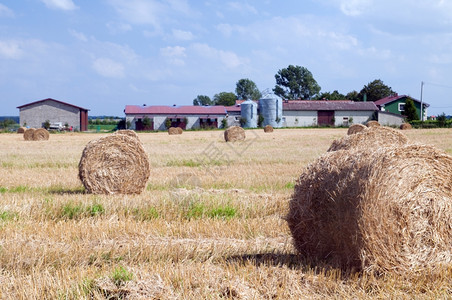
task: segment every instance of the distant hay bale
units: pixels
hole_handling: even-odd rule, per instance
[[[113,133],[116,134],[120,134],[129,136],[135,138],[139,139],[138,135],[137,134],[134,130],[124,129],[121,130],[117,130],[117,131]]]
[[[179,130],[178,128],[180,127],[170,127],[168,130],[168,134],[171,135],[177,135],[182,133],[181,129]]]
[[[79,164],[79,177],[88,192],[95,194],[139,194],[145,189],[150,173],[150,167],[148,157],[141,142],[138,139],[126,134],[113,134],[92,141],[87,144],[82,154]]]
[[[232,126],[230,127],[224,131],[224,137],[226,142],[230,142],[241,141],[245,140],[246,136],[245,131],[244,129],[238,126]]]
[[[367,128],[367,127],[361,124],[354,124],[352,125],[348,128],[347,135],[350,135],[355,134],[362,131]]]
[[[49,132],[44,128],[40,128],[35,130],[34,131],[32,135],[32,140],[35,141],[39,141],[48,140],[49,138]]]
[[[17,131],[18,134],[23,134],[27,128],[25,127],[19,127]]]
[[[177,127],[178,133],[178,134],[182,134],[183,133],[183,129],[179,127]]]
[[[340,267],[362,269],[366,271],[393,272],[404,275],[426,271],[439,271],[452,265],[452,160],[451,156],[430,146],[420,145],[407,145],[398,147],[382,148],[371,151],[339,151],[327,153],[308,166],[297,181],[286,218],[296,248],[301,254],[311,258],[323,260]]]
[[[273,132],[274,129],[273,128],[271,125],[266,125],[264,128],[264,132],[267,133]]]
[[[353,149],[371,149],[381,147],[394,146],[398,146],[405,145],[408,141],[407,137],[399,131],[388,127],[370,127],[363,130],[355,134],[345,136],[342,138],[334,140],[328,151],[346,150]]]
[[[366,123],[367,128],[368,127],[379,127],[380,125],[381,124],[377,121],[373,120],[369,121]]]
[[[412,125],[408,123],[403,123],[400,125],[400,129],[403,130],[408,130],[412,129]]]
[[[29,128],[27,129],[26,129],[23,135],[24,139],[24,140],[28,141],[32,141],[33,139],[33,134],[35,130],[34,128]]]

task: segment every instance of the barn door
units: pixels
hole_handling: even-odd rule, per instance
[[[328,125],[334,126],[334,111],[318,111],[318,125],[321,126],[330,126]]]

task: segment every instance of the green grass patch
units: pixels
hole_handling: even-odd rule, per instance
[[[207,214],[210,218],[218,218],[229,219],[234,218],[237,214],[237,209],[231,206],[224,206],[222,207],[218,207],[210,209]]]
[[[126,282],[130,281],[132,280],[134,276],[132,272],[128,271],[125,267],[121,266],[120,266],[116,268],[115,269],[111,274],[110,277],[117,287],[118,286],[119,286]]]
[[[18,213],[9,211],[1,211],[0,214],[0,221],[6,222],[9,221],[17,220],[18,218]]]
[[[21,185],[19,186],[9,188],[5,187],[0,187],[0,193],[22,193],[27,192],[32,190],[30,187]]]
[[[286,189],[294,189],[295,185],[295,183],[293,182],[288,182],[285,186]]]
[[[144,221],[150,220],[154,219],[159,218],[159,213],[155,207],[148,207],[146,208],[137,208],[133,210],[133,214],[137,220]]]
[[[185,218],[190,219],[212,218],[213,219],[230,219],[235,217],[238,215],[237,210],[235,207],[228,205],[208,206],[201,202],[192,202],[186,211]]]
[[[96,202],[88,206],[84,206],[80,203],[76,203],[71,201],[65,204],[61,209],[59,213],[57,213],[57,218],[70,219],[70,220],[75,219],[79,219],[85,217],[95,217],[104,214],[105,210],[102,204],[96,203]]]

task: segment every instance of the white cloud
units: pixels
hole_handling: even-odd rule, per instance
[[[244,15],[247,14],[257,14],[258,12],[256,8],[252,6],[247,3],[239,2],[229,2],[227,5],[230,10],[236,11]]]
[[[152,0],[110,0],[109,2],[114,8],[120,16],[120,17],[133,24],[150,24],[157,28],[160,27],[160,16],[164,15],[165,7],[162,3]]]
[[[72,0],[41,0],[47,7],[53,9],[57,9],[69,11],[70,10],[74,10],[78,8],[73,2]]]
[[[364,13],[369,7],[372,3],[372,0],[341,0],[340,7],[341,11],[346,15],[351,16],[358,16]]]
[[[112,22],[108,22],[106,25],[106,26],[112,34],[124,33],[132,30],[132,26],[130,24],[126,23],[118,22],[120,23]]]
[[[170,63],[177,66],[181,66],[185,65],[185,61],[182,59],[186,57],[185,51],[187,50],[183,47],[179,46],[174,46],[176,47],[167,47],[160,49],[160,51],[161,55],[165,57]]]
[[[237,68],[247,63],[247,59],[241,58],[233,52],[221,50],[216,49],[211,47],[206,44],[196,43],[192,47],[197,54],[202,57],[220,61],[226,68],[232,69]]]
[[[102,76],[106,77],[115,78],[123,78],[124,76],[124,66],[120,63],[116,62],[111,59],[107,58],[99,58],[95,60],[94,61],[92,65],[92,66],[95,71]]]
[[[88,39],[83,33],[75,31],[75,30],[70,29],[69,32],[69,33],[77,39],[83,42],[87,42],[88,40]]]
[[[189,41],[194,39],[194,35],[189,31],[186,31],[175,29],[172,30],[173,36],[176,40],[187,41]]]
[[[8,59],[20,59],[24,53],[24,52],[21,48],[20,44],[18,41],[14,41],[10,40],[12,41],[0,41],[0,56],[1,56]]]
[[[0,17],[14,17],[14,12],[6,6],[0,3]]]

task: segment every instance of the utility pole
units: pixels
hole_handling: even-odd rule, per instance
[[[421,114],[421,119],[422,123],[424,121],[423,112],[423,89],[424,83],[425,82],[421,81],[421,92],[420,96],[421,106],[420,110]]]

